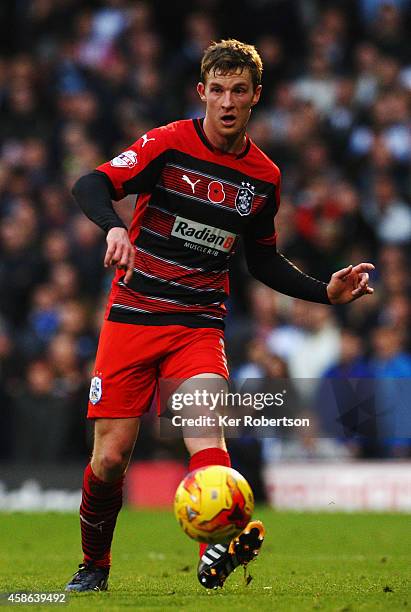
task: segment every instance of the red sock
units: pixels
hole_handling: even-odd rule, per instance
[[[80,518],[82,542],[82,547],[84,555],[84,563],[92,562],[99,567],[109,567],[111,562],[111,544],[117,517],[122,505],[122,495],[123,477],[114,483],[107,483],[98,478],[93,472],[89,463],[84,472]]]
[[[230,457],[227,451],[226,451],[216,447],[201,450],[191,456],[189,464],[189,472],[210,465],[220,465],[228,467],[231,467]],[[199,546],[199,556],[201,557],[207,548],[207,544],[201,543]]]

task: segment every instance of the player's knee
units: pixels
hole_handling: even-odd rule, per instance
[[[95,459],[99,470],[102,475],[104,480],[111,480],[115,478],[119,478],[126,472],[129,456],[117,450],[108,450],[103,452],[97,457]]]

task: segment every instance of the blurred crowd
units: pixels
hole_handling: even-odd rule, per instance
[[[231,370],[234,378],[377,378],[391,403],[385,413],[386,430],[365,433],[354,426],[346,440],[337,438],[328,422],[321,392],[313,394],[302,409],[306,412],[320,408],[314,432],[257,443],[244,439],[259,461],[273,458],[410,457],[411,415],[403,389],[391,379],[411,379],[411,290],[409,273],[411,236],[411,2],[407,0],[322,1],[318,0],[201,0],[168,2],[125,0],[19,0],[0,7],[0,459],[34,461],[79,459],[88,455],[88,430],[84,425],[89,380],[111,277],[102,264],[105,248],[104,235],[78,209],[69,191],[77,178],[118,153],[152,127],[181,118],[204,115],[195,90],[202,53],[212,40],[234,37],[256,45],[264,61],[263,95],[248,129],[255,142],[282,168],[282,200],[277,222],[279,250],[306,272],[326,281],[337,268],[367,260],[377,266],[371,282],[376,294],[342,308],[312,305],[277,294],[250,278],[239,250],[233,263],[227,334]],[[166,445],[147,443],[157,437],[154,419],[149,418],[145,435],[137,451],[145,456],[172,452]],[[133,201],[129,198],[115,206],[125,220],[130,218]],[[241,456],[237,440],[232,451]]]

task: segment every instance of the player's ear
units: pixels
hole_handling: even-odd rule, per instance
[[[252,107],[256,105],[258,102],[259,101],[262,89],[262,85],[261,84],[257,86],[254,92],[251,104]]]
[[[205,84],[201,82],[200,81],[197,85],[197,91],[201,100],[204,102],[206,102],[205,89]]]

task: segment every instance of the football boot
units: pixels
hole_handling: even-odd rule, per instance
[[[228,544],[218,544],[208,545],[199,562],[198,569],[198,578],[201,585],[208,589],[215,589],[223,586],[228,576],[240,565],[244,567],[246,577],[246,569],[248,564],[258,555],[265,536],[265,529],[261,521],[250,521],[241,533]],[[247,584],[251,581],[250,575],[246,580]]]
[[[91,562],[86,564],[80,564],[77,572],[73,576],[69,583],[65,586],[65,591],[72,592],[101,591],[106,591],[108,587],[109,568],[96,567]]]

